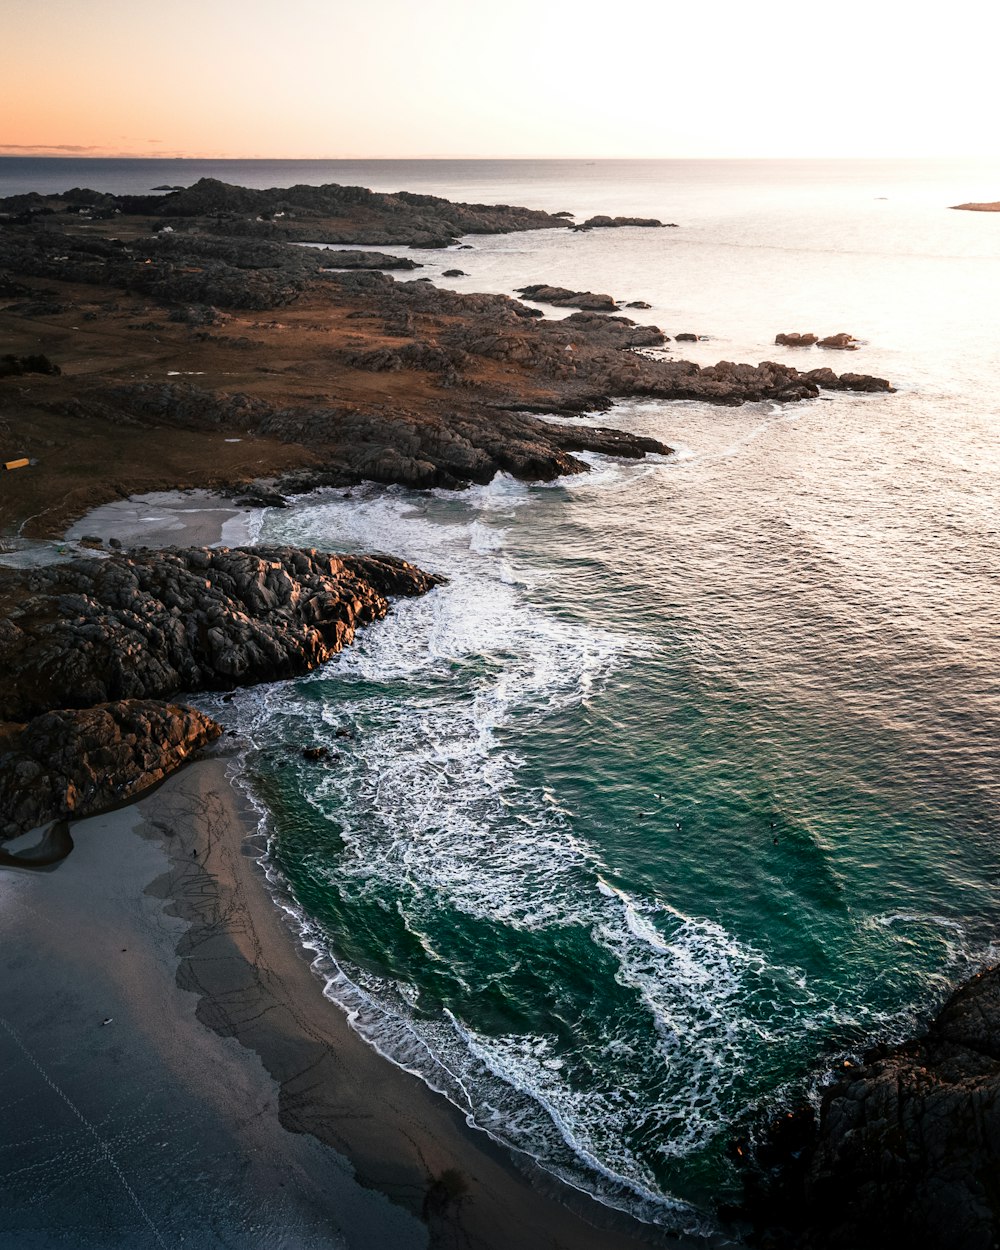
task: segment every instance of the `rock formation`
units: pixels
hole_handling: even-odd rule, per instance
[[[350,643],[357,628],[386,615],[389,596],[413,596],[429,590],[440,580],[392,557],[335,556],[289,547],[168,549],[114,554],[106,559],[84,559],[23,573],[10,571],[0,586],[8,599],[18,601],[0,624],[0,719],[19,722],[46,711],[131,699],[169,698],[181,691],[215,690],[299,675],[311,670]]]
[[[778,345],[793,347],[810,346],[818,342],[818,335],[811,333],[803,333],[791,332],[777,334],[774,341]]]
[[[0,839],[12,837],[53,820],[91,816],[130,801],[174,771],[188,757],[222,734],[221,728],[208,717],[189,707],[135,699],[86,708],[46,712],[25,724],[0,723]]]
[[[838,350],[857,350],[859,342],[846,332],[841,332],[818,340],[818,346],[822,348]]]
[[[583,310],[611,312],[617,311],[617,303],[610,295],[576,291],[565,288],[552,286],[545,284],[534,284],[520,289],[518,293],[524,298],[561,307],[575,307]]]
[[[1000,969],[994,968],[973,978],[952,996],[923,1036],[899,1046],[880,1048],[870,1053],[861,1067],[845,1064],[836,1080],[823,1091],[818,1113],[807,1107],[782,1117],[767,1133],[748,1183],[748,1212],[757,1227],[758,1244],[809,1250],[987,1250],[1000,1240]]]
[[[658,219],[624,216],[613,217],[605,215],[595,215],[581,224],[583,229],[605,228],[638,227],[649,228],[661,228],[668,224],[672,226],[676,223],[664,223]]]

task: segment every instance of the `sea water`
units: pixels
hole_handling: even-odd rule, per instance
[[[457,289],[505,291],[544,281],[652,303],[639,320],[708,337],[667,352],[698,361],[770,359],[885,375],[896,395],[833,395],[795,405],[627,402],[594,420],[662,439],[674,453],[632,464],[591,456],[589,474],[542,486],[507,479],[457,493],[364,487],[312,495],[264,516],[259,538],[339,551],[391,551],[450,579],[426,598],[403,602],[328,667],[302,680],[240,693],[236,707],[252,741],[247,776],[269,812],[271,871],[293,904],[332,997],[374,1047],[451,1098],[477,1127],[602,1201],[669,1228],[709,1228],[715,1204],[734,1193],[728,1145],[747,1123],[808,1094],[846,1057],[916,1028],[959,980],[996,954],[1000,699],[995,582],[999,549],[997,411],[1000,216],[948,211],[953,202],[1000,198],[1000,168],[909,162],[488,162],[243,164],[211,173],[253,185],[332,180],[568,211],[653,214],[679,228],[470,237],[470,250],[414,253],[425,275]],[[865,342],[855,354],[775,348],[774,333],[786,330],[853,333]],[[326,745],[337,758],[321,765],[300,758],[301,746]],[[147,184],[191,179],[159,168],[130,174]]]

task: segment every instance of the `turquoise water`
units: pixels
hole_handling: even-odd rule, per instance
[[[630,403],[599,420],[663,438],[676,454],[633,465],[593,457],[590,475],[543,487],[503,480],[456,494],[363,488],[313,496],[265,516],[261,537],[337,550],[391,550],[452,579],[425,599],[404,603],[333,664],[304,680],[241,694],[236,706],[255,743],[248,774],[271,813],[272,867],[292,895],[333,997],[373,1045],[444,1092],[480,1127],[602,1200],[670,1228],[705,1228],[733,1183],[725,1149],[742,1123],[811,1089],[831,1068],[875,1039],[903,1036],[970,970],[996,953],[998,869],[997,476],[994,331],[1000,287],[1000,217],[946,212],[957,199],[994,198],[948,170],[854,167],[654,170],[617,186],[613,205],[681,221],[680,231],[476,238],[460,286],[501,291],[544,279],[652,302],[648,320],[713,336],[690,352],[697,360],[778,358],[886,374],[900,387],[894,396],[835,396],[790,407]],[[592,211],[608,171],[522,178],[491,168],[478,178],[495,199]],[[769,345],[778,329],[850,330],[868,341],[855,356],[789,353]],[[474,180],[467,169],[416,188],[459,196]],[[338,753],[332,765],[305,764],[298,748],[319,742]],[[420,253],[433,277],[454,254]]]

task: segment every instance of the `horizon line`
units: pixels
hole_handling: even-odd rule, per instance
[[[976,154],[930,154],[914,155],[898,154],[864,155],[786,155],[624,156],[592,155],[459,154],[298,156],[260,156],[204,155],[120,152],[102,152],[70,150],[71,145],[39,145],[38,149],[26,150],[16,144],[6,148],[0,143],[0,159],[102,160],[189,161],[224,161],[243,162],[254,161],[307,163],[402,161],[562,161],[571,162],[654,161],[899,161],[967,161],[1000,162],[1000,155]]]

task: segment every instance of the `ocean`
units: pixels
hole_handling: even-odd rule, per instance
[[[560,210],[655,215],[679,228],[470,237],[470,251],[418,252],[424,275],[456,289],[503,292],[543,281],[651,303],[636,319],[706,337],[675,352],[698,362],[771,359],[888,376],[895,395],[834,394],[796,405],[626,402],[594,420],[661,438],[675,453],[632,464],[591,455],[590,474],[546,485],[496,481],[457,493],[364,487],[319,493],[262,515],[258,540],[395,553],[451,579],[426,599],[404,602],[328,667],[301,680],[241,692],[225,710],[251,737],[244,777],[267,814],[274,890],[296,916],[331,997],[370,1043],[450,1098],[475,1125],[577,1188],[665,1229],[706,1230],[736,1190],[730,1143],[760,1117],[815,1093],[826,1074],[876,1041],[902,1038],[927,1018],[959,980],[993,958],[1000,914],[1000,694],[996,570],[1000,565],[997,418],[1000,216],[947,211],[951,203],[1000,197],[1000,166],[934,162],[60,162],[0,160],[0,193],[78,185],[138,191],[207,174],[254,186],[331,181]],[[774,347],[776,332],[852,333],[864,343],[854,354]],[[329,766],[305,762],[300,747],[324,744],[337,756]]]

